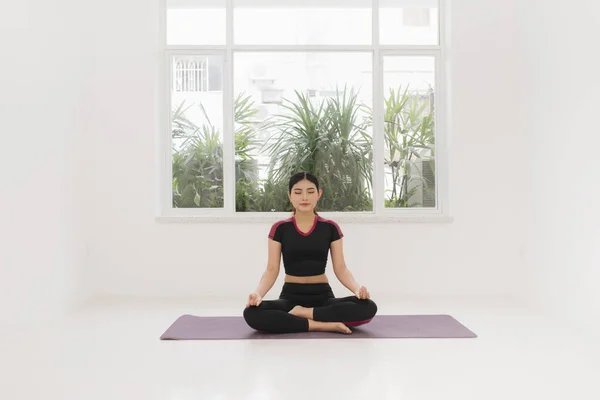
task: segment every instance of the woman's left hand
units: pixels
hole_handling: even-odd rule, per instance
[[[367,287],[361,286],[355,293],[356,297],[360,299],[368,299],[370,298],[370,294],[366,288]]]

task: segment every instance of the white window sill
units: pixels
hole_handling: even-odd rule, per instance
[[[434,212],[430,213],[387,213],[383,215],[376,215],[369,213],[329,213],[321,212],[319,216],[341,223],[453,223],[453,217]],[[291,217],[291,213],[240,213],[234,216],[213,214],[205,213],[207,214],[179,215],[171,215],[157,216],[156,221],[160,223],[212,223],[216,222],[227,223],[273,223],[277,221]]]

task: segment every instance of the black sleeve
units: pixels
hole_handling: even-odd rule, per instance
[[[337,241],[338,240],[344,237],[344,235],[340,228],[338,224],[332,221],[330,221],[331,231],[331,242]]]
[[[273,240],[281,243],[282,241],[282,225],[280,222],[276,222],[278,223],[273,224],[270,230],[268,237]]]

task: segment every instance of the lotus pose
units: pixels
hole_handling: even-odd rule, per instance
[[[322,194],[317,178],[310,173],[302,172],[290,177],[288,196],[294,208],[294,212],[291,218],[279,221],[272,225],[269,235],[267,267],[255,291],[249,295],[243,315],[248,325],[255,330],[276,333],[285,333],[315,331],[327,331],[351,334],[349,327],[368,323],[377,313],[377,306],[371,299],[367,289],[357,283],[345,263],[342,242],[343,234],[340,228],[335,222],[318,216],[315,211],[317,203]],[[340,282],[355,295],[336,299],[325,272],[329,251],[331,256],[334,273]],[[277,300],[262,300],[272,287],[279,274],[282,254],[286,276],[282,290]]]

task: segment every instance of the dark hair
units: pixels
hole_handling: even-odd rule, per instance
[[[305,179],[315,184],[317,190],[319,190],[319,184],[318,180],[316,176],[309,172],[298,172],[290,177],[288,190],[290,194],[291,193],[293,186],[297,183]],[[292,206],[294,215],[297,211]],[[316,210],[316,206],[314,212],[316,216],[317,214]]]
[[[319,184],[318,179],[314,175],[309,172],[299,172],[290,177],[288,190],[290,194],[291,193],[293,186],[297,183],[305,179],[308,180],[314,184],[315,184],[317,190],[319,190]]]

